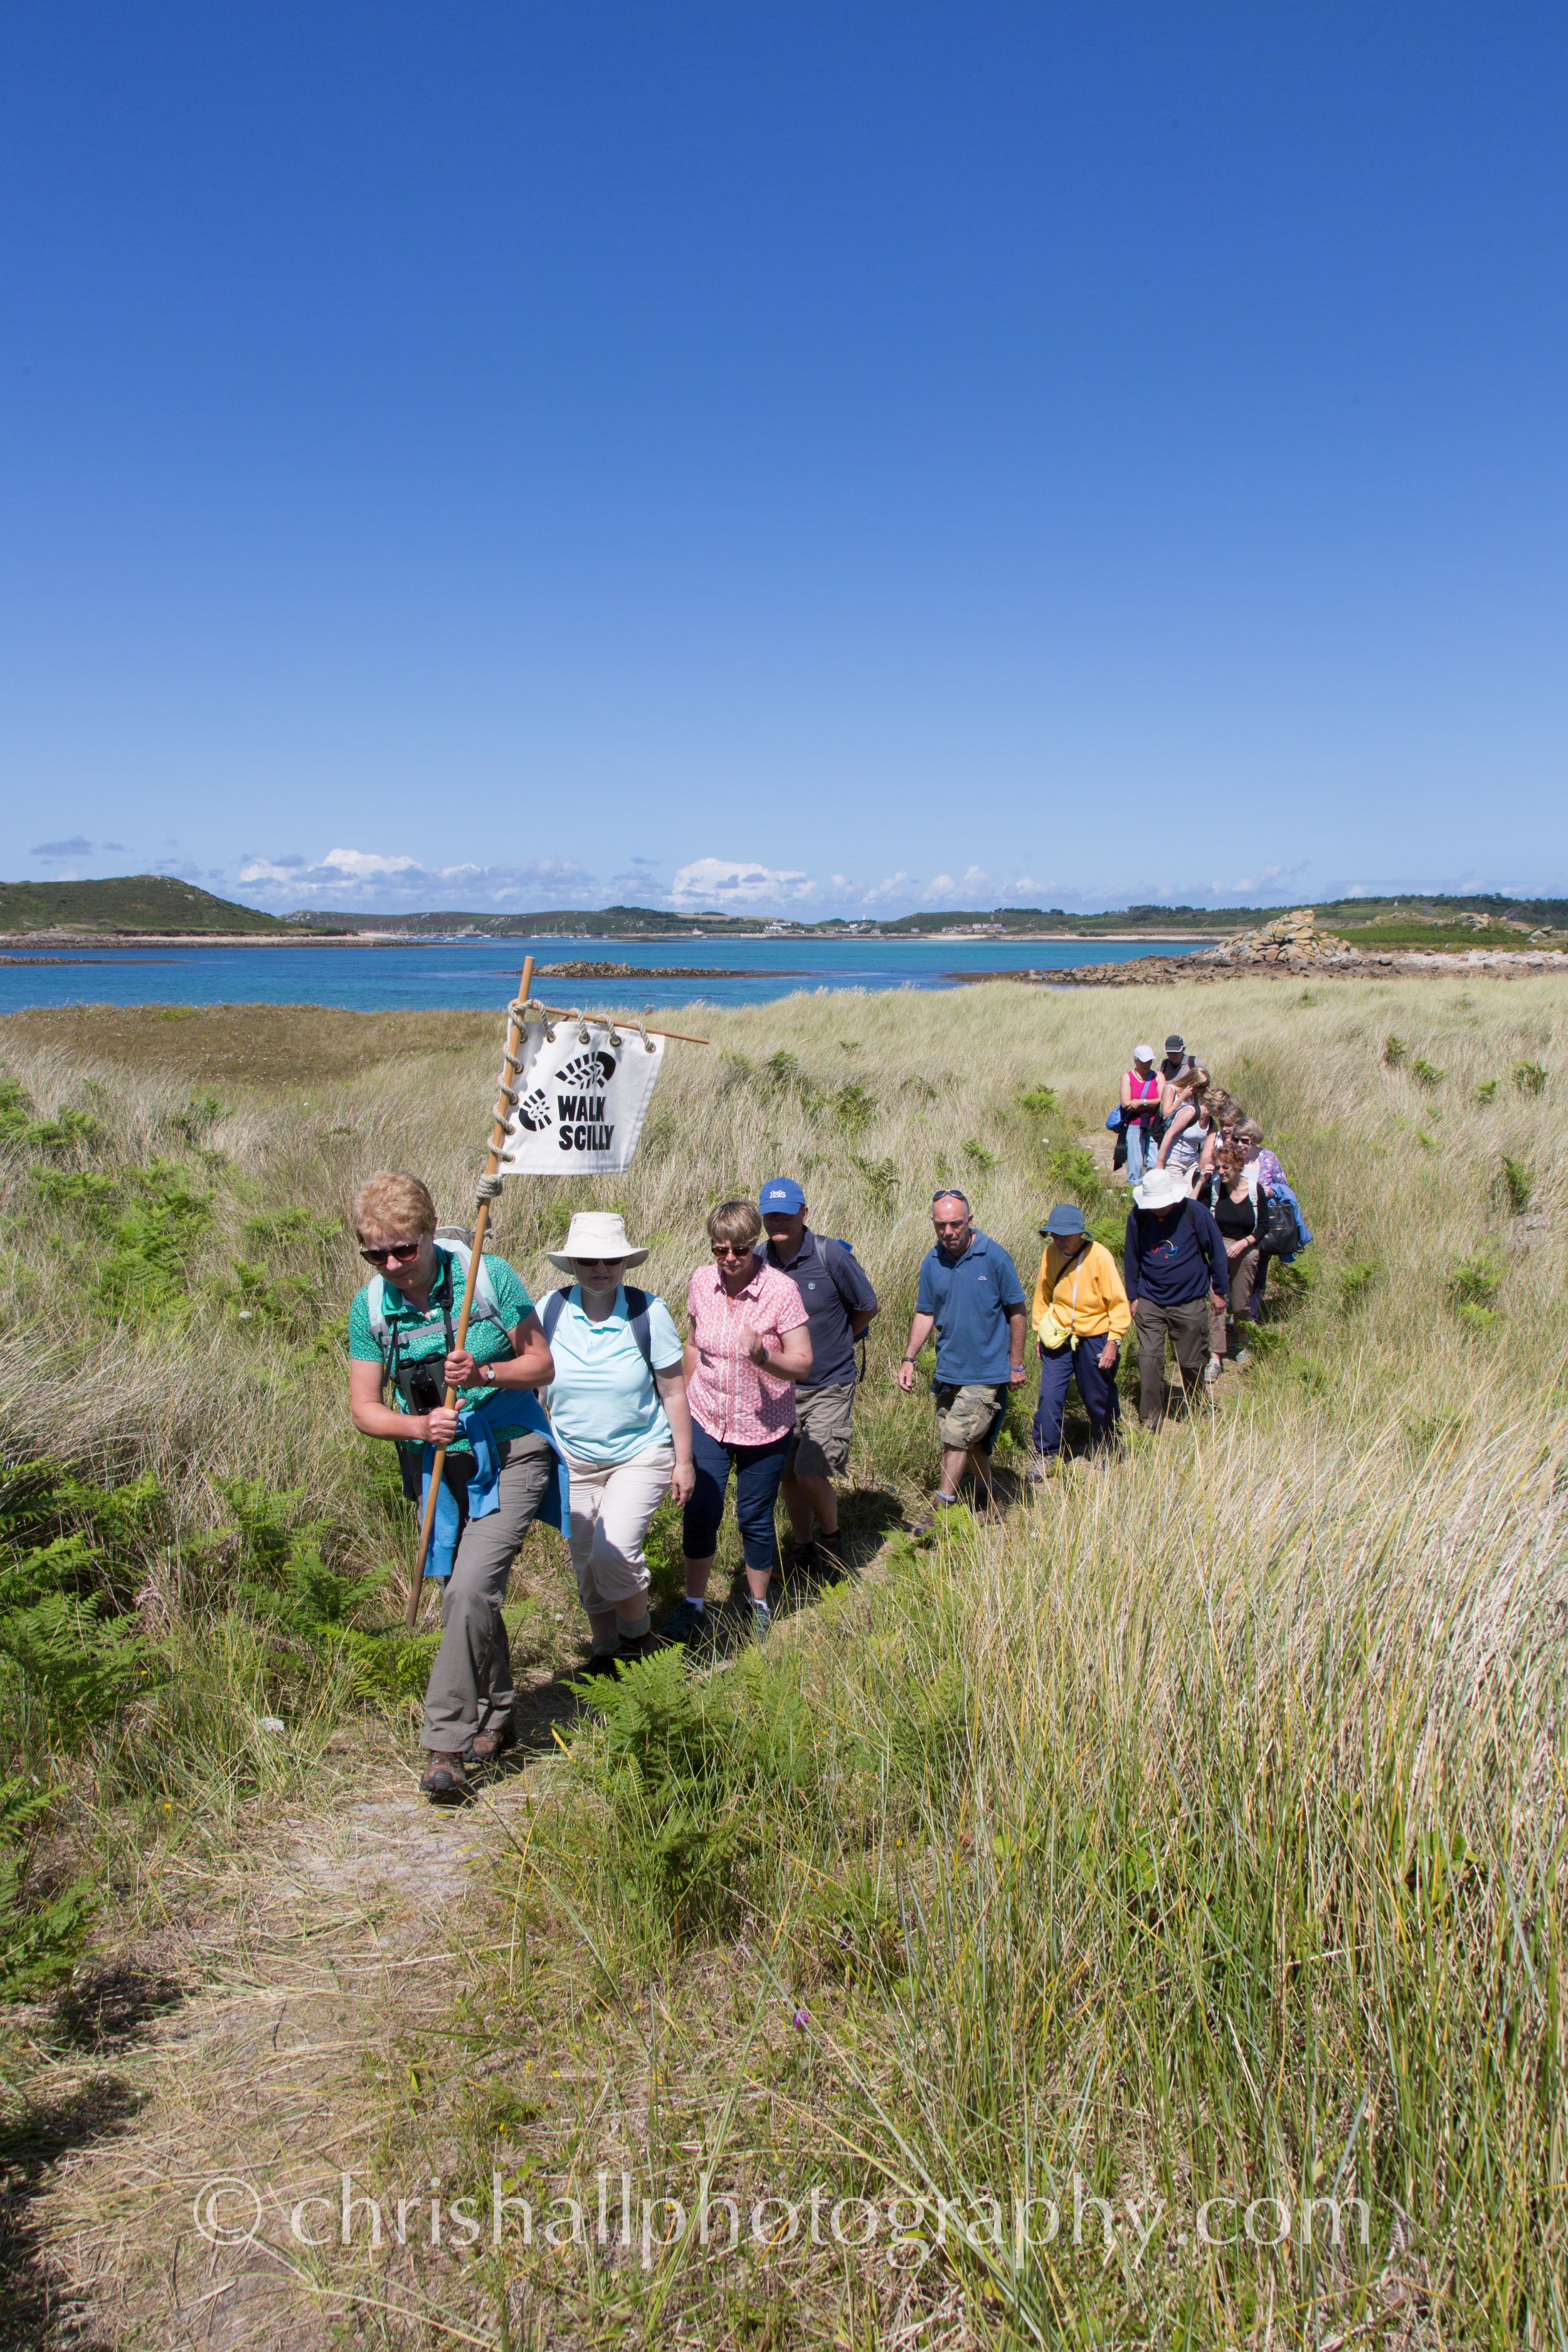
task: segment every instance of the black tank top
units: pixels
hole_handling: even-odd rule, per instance
[[[1249,1236],[1256,1232],[1257,1215],[1254,1202],[1245,1194],[1239,1202],[1233,1201],[1227,1192],[1222,1187],[1214,1214],[1221,1234],[1227,1241]]]

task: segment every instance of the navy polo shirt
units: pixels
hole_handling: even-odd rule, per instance
[[[976,1230],[963,1255],[954,1260],[939,1246],[929,1251],[920,1271],[916,1312],[934,1317],[937,1339],[936,1381],[944,1385],[996,1385],[1008,1382],[1011,1359],[1007,1312],[1025,1306],[1025,1294],[1011,1256],[995,1242]]]
[[[765,1253],[768,1263],[789,1275],[797,1286],[806,1312],[813,1357],[809,1388],[854,1384],[857,1375],[851,1316],[877,1311],[878,1302],[873,1288],[846,1244],[826,1243],[806,1229],[798,1253],[786,1264],[776,1244],[770,1241]],[[825,1253],[832,1245],[835,1253],[832,1272],[826,1265]]]

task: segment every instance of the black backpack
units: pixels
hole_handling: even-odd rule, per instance
[[[629,1328],[651,1372],[653,1369],[649,1310],[651,1302],[648,1293],[626,1284],[624,1289],[628,1313]],[[567,1286],[550,1294],[543,1301],[540,1310],[542,1326],[548,1343],[552,1340],[573,1286]]]

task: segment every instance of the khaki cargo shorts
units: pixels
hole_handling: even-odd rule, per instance
[[[980,1446],[988,1453],[1008,1399],[1008,1386],[936,1384],[932,1392],[936,1402],[938,1437],[944,1450]]]
[[[853,1433],[854,1383],[796,1390],[796,1435],[786,1475],[826,1479],[844,1475],[847,1469]]]

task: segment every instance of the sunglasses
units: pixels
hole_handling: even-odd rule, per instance
[[[620,1266],[625,1261],[619,1257],[585,1256],[577,1258],[575,1262],[580,1267],[612,1268]]]
[[[741,1258],[750,1257],[755,1254],[753,1244],[716,1242],[710,1245],[714,1256]]]
[[[379,1265],[416,1258],[423,1244],[421,1239],[413,1242],[377,1248],[362,1246],[358,1254],[367,1262]]]

